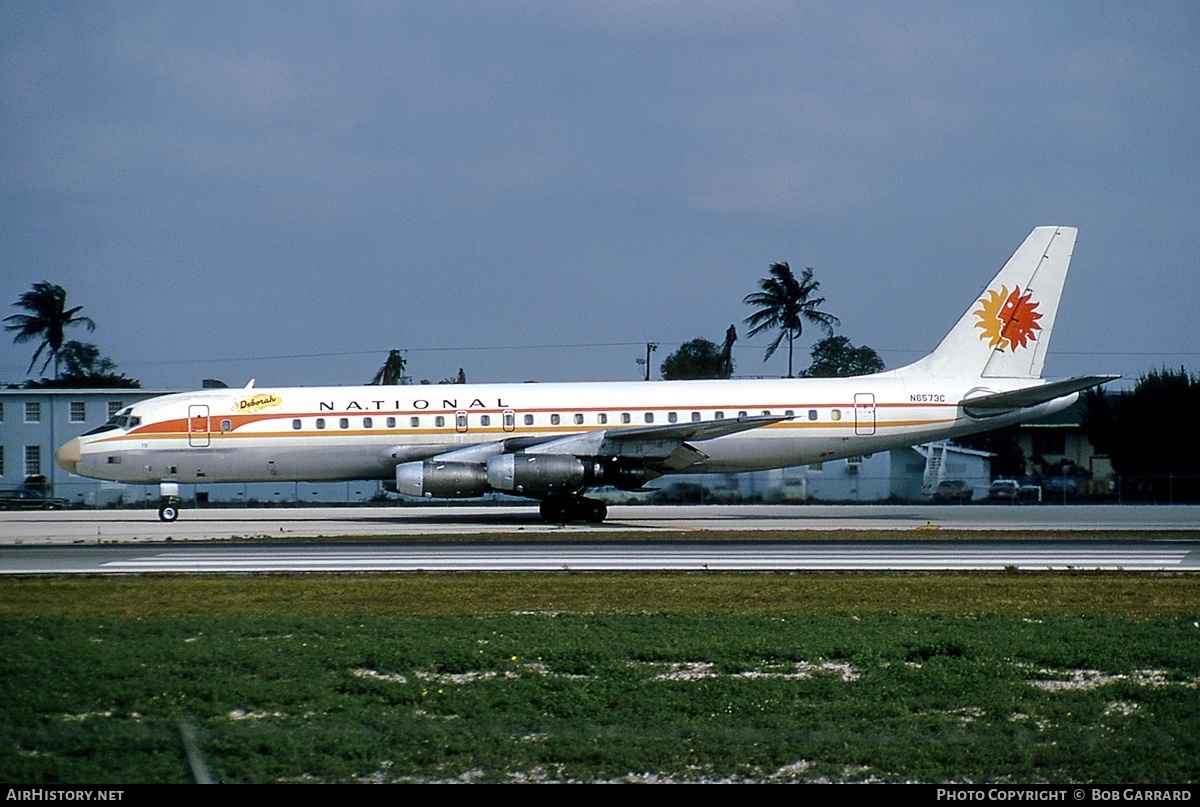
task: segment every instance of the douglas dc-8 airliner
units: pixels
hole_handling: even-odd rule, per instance
[[[933,352],[899,369],[851,378],[461,385],[432,387],[383,386],[257,389],[208,389],[153,398],[123,409],[104,425],[64,444],[55,457],[71,473],[128,483],[159,483],[163,502],[158,515],[167,522],[178,517],[179,483],[384,480],[387,488],[415,497],[477,497],[492,490],[540,500],[542,518],[553,521],[603,521],[606,505],[582,493],[605,485],[633,491],[662,475],[674,473],[732,473],[810,464],[965,435],[1048,415],[1072,404],[1080,391],[1116,378],[1106,375],[1047,381],[1040,377],[1077,231],[1070,227],[1036,227]]]

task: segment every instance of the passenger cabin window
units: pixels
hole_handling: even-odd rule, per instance
[[[621,413],[621,423],[626,424],[631,423],[631,417],[630,413]]]
[[[644,422],[649,424],[654,422],[654,415],[651,411],[644,414]]]
[[[482,415],[480,418],[480,422],[481,426],[485,427],[490,426],[490,415]]]
[[[444,428],[445,424],[445,420],[444,416],[435,416],[435,427],[440,428]]]
[[[833,409],[831,412],[831,419],[834,421],[840,421],[842,415],[841,410],[837,409]]]
[[[818,418],[818,413],[816,409],[810,409],[807,414],[808,420],[811,421],[816,421]]]
[[[349,429],[349,418],[339,418],[339,428],[344,429]]]
[[[578,413],[573,416],[574,422],[577,425],[582,425],[584,422],[584,416]]]
[[[606,413],[599,413],[597,417],[597,423],[603,425],[608,423],[608,417]]]
[[[396,417],[388,417],[386,420],[386,428],[395,428],[397,423]]]
[[[743,410],[742,410],[738,412],[738,417],[739,419],[743,419],[747,417],[748,415],[747,411]]]
[[[723,411],[716,411],[714,414],[714,420],[724,420],[725,416]]]
[[[702,418],[701,413],[697,411],[691,412],[691,418],[692,422],[700,422]]]
[[[420,418],[415,416],[410,418],[410,428],[419,428],[420,424]]]
[[[222,419],[220,422],[220,427],[221,431],[226,433],[232,431],[232,426],[231,421],[227,419]]]
[[[558,414],[552,414],[550,418],[551,425],[559,425],[561,420],[560,415]]]
[[[524,414],[523,419],[524,425],[528,426],[532,426],[534,423],[534,416],[531,414]]]
[[[368,429],[373,428],[373,419],[370,417],[365,417],[363,420],[363,428]]]
[[[300,419],[292,419],[292,426],[293,430],[298,430],[302,428],[302,423]]]
[[[670,412],[668,415],[668,422],[672,423],[676,423],[678,420],[678,414],[675,412]]]
[[[316,427],[319,431],[325,429],[326,422],[324,418],[316,418]]]

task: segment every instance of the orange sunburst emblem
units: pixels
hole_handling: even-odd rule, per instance
[[[1038,303],[1031,300],[1031,292],[1022,293],[1018,285],[1011,293],[1002,285],[999,292],[990,289],[978,302],[981,307],[972,313],[979,319],[975,327],[981,329],[980,340],[988,340],[991,348],[1014,350],[1019,347],[1026,347],[1029,341],[1036,339],[1036,332],[1042,329],[1037,322],[1043,315],[1037,312]]]

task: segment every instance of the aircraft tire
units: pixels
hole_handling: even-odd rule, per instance
[[[176,520],[179,514],[178,508],[176,505],[169,504],[160,506],[158,511],[158,515],[161,521],[168,522],[172,522]]]

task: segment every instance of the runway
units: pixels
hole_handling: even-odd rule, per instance
[[[560,525],[541,522],[534,506],[527,506],[321,507],[184,509],[176,522],[162,523],[151,509],[9,512],[0,519],[0,545],[63,545],[93,543],[208,541],[235,538],[334,538],[380,536],[417,540],[430,537],[467,536],[602,536],[618,533],[644,533],[648,539],[661,532],[759,532],[782,538],[781,533],[846,530],[887,531],[923,529],[1009,531],[1129,532],[1151,530],[1200,534],[1200,506],[901,505],[740,505],[612,506],[609,519],[601,525]]]
[[[1200,540],[1082,541],[751,541],[578,543],[574,542],[420,543],[247,544],[156,546],[0,547],[0,574],[67,574],[381,572],[786,571],[1087,570],[1162,572],[1200,572]]]
[[[478,571],[581,572],[587,571],[1050,570],[1200,571],[1200,507],[929,506],[925,505],[829,506],[743,506],[614,507],[603,525],[559,525],[543,523],[529,507],[450,507],[223,509],[185,511],[178,522],[162,524],[151,510],[8,513],[0,524],[0,574],[75,574]],[[971,532],[988,533],[987,540],[969,540]],[[939,540],[942,530],[955,533],[956,540]],[[845,540],[840,531],[854,532],[857,540]]]

